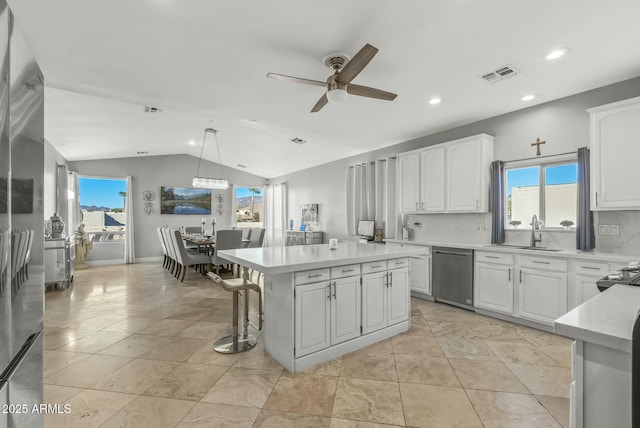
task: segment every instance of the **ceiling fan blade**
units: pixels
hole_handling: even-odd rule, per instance
[[[290,76],[280,74],[272,73],[268,73],[267,76],[268,77],[281,80],[311,85],[327,87],[327,82],[313,80]]]
[[[366,44],[344,67],[338,74],[335,80],[340,83],[347,84],[351,82],[366,66],[377,53],[378,49],[368,44]]]
[[[384,100],[390,101],[394,100],[397,96],[397,94],[392,93],[370,87],[352,84],[349,84],[346,89],[349,94],[354,95]]]
[[[314,106],[311,111],[312,113],[320,111],[328,102],[327,94],[325,93],[318,101]]]

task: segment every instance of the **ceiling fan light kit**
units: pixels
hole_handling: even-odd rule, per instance
[[[394,100],[398,95],[396,94],[365,86],[350,83],[367,65],[377,53],[378,49],[367,43],[353,58],[349,58],[346,54],[338,53],[331,54],[324,58],[323,63],[328,67],[334,70],[334,74],[328,77],[326,82],[272,73],[268,73],[267,77],[310,85],[326,87],[326,91],[313,107],[311,112],[317,112],[323,108],[327,103],[336,103],[343,102],[347,99],[347,94],[383,100],[390,101]]]
[[[214,135],[216,148],[218,156],[218,161],[220,162],[221,174],[224,177],[224,170],[221,159],[217,136],[217,130],[210,128],[205,128],[201,151],[196,174],[192,181],[192,186],[196,188],[204,188],[220,190],[228,189],[229,183],[226,178],[221,178],[204,177],[199,175],[200,167],[202,159],[207,133],[213,133]]]

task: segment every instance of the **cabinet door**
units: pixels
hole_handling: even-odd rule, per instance
[[[592,208],[596,210],[635,209],[640,209],[640,186],[628,184],[637,181],[636,162],[640,155],[640,97],[605,106],[590,109],[591,118],[591,134],[592,194],[591,200]]]
[[[365,334],[378,330],[387,326],[386,294],[387,284],[387,271],[362,275],[362,332]]]
[[[360,310],[361,306],[360,287],[360,276],[344,278],[332,281],[331,320],[331,344],[334,345],[353,338],[360,336],[361,317]]]
[[[389,285],[387,288],[388,297],[387,299],[388,325],[392,325],[409,319],[410,300],[409,279],[409,270],[405,268],[388,271],[389,276],[388,281]]]
[[[431,295],[430,272],[430,262],[431,258],[427,256],[420,256],[416,257],[411,257],[410,262],[411,291],[426,295]]]
[[[446,164],[447,172],[446,176],[447,186],[447,210],[453,212],[459,211],[464,212],[471,212],[480,210],[480,185],[482,152],[479,139],[457,143],[451,143],[446,146]]]
[[[399,180],[400,208],[402,212],[414,212],[419,210],[420,196],[419,179],[420,181],[420,161],[419,152],[404,154],[399,156]]]
[[[519,277],[519,316],[525,318],[551,325],[555,319],[567,312],[567,274],[527,269],[521,269]]]
[[[428,212],[445,212],[445,149],[443,144],[435,147],[426,149],[420,153],[420,173],[421,201],[420,206],[421,210]]]
[[[330,346],[330,327],[331,289],[329,280],[318,283],[314,283],[295,287],[295,356],[298,357],[326,348]]]
[[[594,277],[579,275],[575,275],[576,295],[576,306],[581,304],[600,293],[599,289],[597,288],[596,281],[601,277]]]
[[[474,305],[477,307],[508,314],[512,315],[514,306],[513,287],[513,267],[487,263],[476,263],[475,268],[474,297]]]

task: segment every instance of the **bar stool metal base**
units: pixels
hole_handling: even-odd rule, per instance
[[[254,347],[258,341],[253,335],[238,334],[240,335],[234,335],[226,336],[218,340],[214,343],[213,348],[216,352],[226,354],[232,354],[246,351]]]

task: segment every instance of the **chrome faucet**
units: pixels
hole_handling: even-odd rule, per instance
[[[532,227],[531,231],[530,246],[531,248],[535,248],[535,244],[539,242],[542,242],[542,237],[541,233],[539,238],[536,238],[535,234],[535,230],[538,229],[539,231],[540,227],[538,220],[537,215],[534,214],[532,218],[532,222],[531,223]]]

